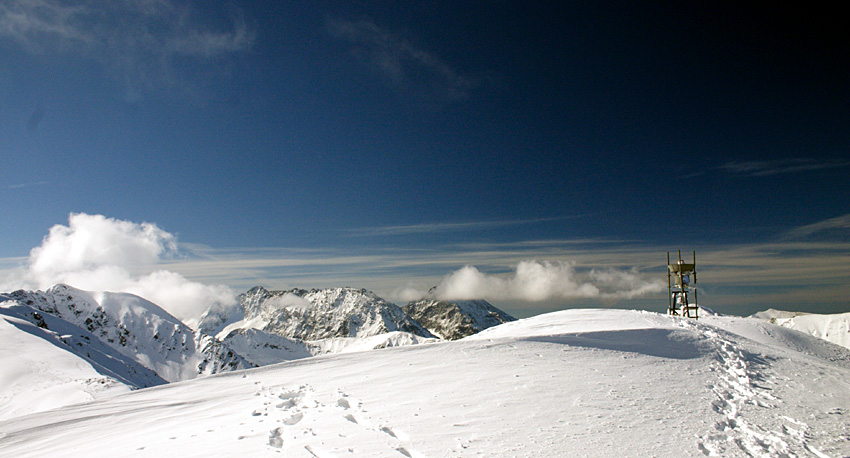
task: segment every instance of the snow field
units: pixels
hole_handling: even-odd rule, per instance
[[[740,457],[849,456],[850,351],[758,320],[709,316],[696,321],[644,312],[616,310],[569,310],[505,324],[462,340],[318,357],[160,386],[0,423],[0,456],[188,456],[387,457],[718,456]]]

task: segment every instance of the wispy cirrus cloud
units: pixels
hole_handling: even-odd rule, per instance
[[[453,232],[473,231],[550,222],[581,217],[579,216],[569,216],[567,217],[542,218],[519,220],[483,221],[455,223],[428,223],[412,225],[402,225],[371,227],[358,228],[347,231],[347,234],[353,236],[388,236],[418,234],[427,234]]]
[[[850,239],[850,214],[846,214],[840,216],[811,224],[802,226],[794,229],[788,232],[785,237],[786,240],[806,239],[814,236],[821,237],[830,237],[837,234],[845,240]]]
[[[850,167],[850,161],[844,160],[818,160],[803,158],[791,158],[789,159],[784,159],[765,161],[734,161],[723,164],[718,168],[732,174],[756,177],[794,173],[839,168]]]
[[[463,74],[435,54],[419,47],[401,35],[377,25],[372,19],[347,20],[338,18],[325,20],[325,30],[330,36],[346,42],[350,45],[351,55],[370,68],[392,87],[406,93],[414,93],[432,103],[440,104],[453,102],[466,98],[473,89],[479,84],[477,80]]]
[[[119,0],[104,2],[96,0],[83,0],[72,2],[57,0],[10,0],[0,3],[0,38],[11,39],[29,51],[36,54],[65,53],[84,56],[99,61],[126,85],[129,97],[140,97],[142,92],[163,84],[172,86],[180,83],[176,62],[182,59],[201,61],[243,51],[251,47],[255,35],[240,14],[230,14],[229,24],[224,27],[212,25],[214,11],[194,9],[189,3],[172,0]]]
[[[416,249],[405,246],[364,247],[342,251],[335,249],[295,250],[278,248],[235,250],[206,249],[208,256],[192,260],[175,260],[175,265],[169,268],[199,281],[225,283],[243,290],[258,283],[274,288],[297,287],[320,287],[346,285],[365,287],[398,304],[430,294],[444,298],[484,298],[520,317],[566,307],[611,305],[619,302],[625,306],[662,310],[667,307],[666,290],[660,286],[666,282],[665,252],[677,249],[696,250],[700,284],[699,302],[723,313],[747,315],[770,307],[826,313],[846,311],[846,298],[850,296],[850,272],[846,269],[850,246],[846,237],[850,216],[841,216],[789,230],[770,242],[715,245],[696,242],[690,246],[660,246],[632,240],[583,239],[527,240],[503,243],[490,242],[434,245]]]
[[[17,183],[6,185],[7,189],[22,189],[32,187],[36,187],[45,186],[51,183],[47,181],[39,181],[37,182]]]

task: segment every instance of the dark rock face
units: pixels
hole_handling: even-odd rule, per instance
[[[502,323],[516,320],[515,318],[502,311],[483,300],[455,301],[444,301],[432,299],[424,299],[408,303],[403,309],[411,318],[417,321],[432,333],[448,340],[456,340],[479,332],[485,329]]]

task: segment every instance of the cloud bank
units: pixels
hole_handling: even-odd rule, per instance
[[[58,283],[65,283],[84,290],[126,292],[141,296],[159,305],[191,326],[209,307],[225,308],[236,306],[235,295],[227,286],[207,285],[191,281],[179,274],[160,268],[164,261],[175,256],[178,250],[176,237],[151,223],[137,223],[81,213],[70,214],[68,226],[56,225],[52,227],[40,246],[32,249],[25,268],[15,272],[1,287],[4,292],[16,289],[46,289]]]
[[[615,299],[628,299],[663,291],[666,285],[659,280],[651,281],[646,279],[635,269],[626,270],[608,269],[583,272],[578,271],[573,262],[561,261],[556,262],[529,260],[518,263],[513,273],[502,276],[483,273],[473,266],[468,265],[445,276],[436,287],[427,293],[410,287],[399,291],[395,295],[408,301],[431,295],[440,299],[455,300],[483,299],[501,301],[524,301],[535,302],[584,298]]]

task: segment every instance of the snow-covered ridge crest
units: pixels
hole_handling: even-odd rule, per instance
[[[290,338],[308,341],[342,337],[367,337],[397,331],[405,332],[424,337],[434,337],[431,333],[409,317],[396,305],[386,301],[368,290],[349,287],[305,290],[297,289],[286,291],[270,291],[258,286],[239,296],[239,301],[244,311],[244,323],[252,328]]]
[[[203,374],[252,367],[248,363],[213,338],[193,330],[155,304],[140,297],[129,293],[91,292],[80,290],[64,284],[58,284],[43,292],[16,291],[9,296],[19,302],[84,329],[105,344],[153,371],[168,382],[190,379]]]
[[[42,312],[25,303],[33,301],[25,296],[19,302],[13,294],[0,294],[0,395],[0,420],[75,403],[107,397],[130,390],[164,384],[165,380],[149,369],[101,341],[89,331],[48,313]]]
[[[799,312],[791,312],[772,309],[756,313],[751,317],[767,320],[775,324],[802,332],[823,339],[850,349],[850,312],[837,314],[819,314]]]

